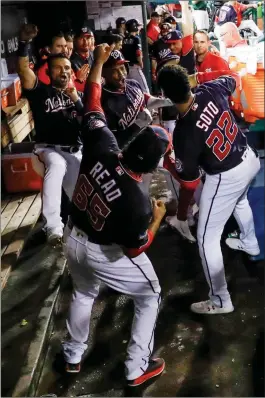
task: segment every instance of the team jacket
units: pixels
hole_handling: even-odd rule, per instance
[[[108,127],[100,102],[101,87],[93,82],[89,87],[89,93],[85,107],[88,112],[85,116],[83,129],[84,147],[79,176],[73,196],[70,216],[74,225],[86,233],[91,241],[98,244],[111,244],[115,243],[125,247],[131,256],[137,256],[149,246],[153,238],[152,234],[147,230],[152,216],[152,210],[147,187],[142,182],[142,178],[126,171],[119,159],[120,149],[116,139]]]
[[[49,144],[68,145],[77,145],[81,144],[81,127],[78,121],[77,117],[79,113],[75,105],[70,98],[62,91],[58,90],[50,85],[44,84],[36,79],[36,83],[34,88],[30,90],[24,90],[23,92],[30,104],[34,119],[36,134],[36,141]],[[78,93],[81,99],[82,94]]]

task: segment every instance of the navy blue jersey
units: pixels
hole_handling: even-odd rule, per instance
[[[233,6],[226,3],[220,8],[218,16],[218,20],[217,24],[220,25],[222,25],[228,22],[238,23],[237,22],[237,14]]]
[[[123,40],[123,44],[122,49],[121,51],[125,59],[129,61],[129,65],[131,66],[136,64],[137,66],[138,62],[137,58],[142,55],[142,49],[141,40],[139,36],[135,36],[128,34]]]
[[[49,144],[66,145],[81,145],[81,126],[77,118],[78,112],[75,105],[69,96],[62,90],[58,90],[51,85],[45,84],[36,79],[35,87],[30,90],[23,89],[23,92],[30,104],[34,119],[36,132],[36,141]],[[81,99],[83,93],[78,93]]]
[[[134,80],[126,79],[126,84],[123,92],[113,91],[106,86],[103,86],[102,91],[101,103],[104,111],[108,126],[115,136],[118,142],[120,147],[123,147],[135,133],[134,124],[140,111],[145,105],[145,96],[138,82]]]
[[[83,155],[78,179],[73,196],[70,217],[74,225],[86,233],[91,241],[98,244],[119,244],[127,248],[138,248],[146,244],[148,240],[148,234],[147,230],[152,217],[152,209],[148,189],[139,177],[125,170],[119,159],[120,148],[112,132],[108,129],[104,115],[100,112],[90,112],[84,118],[83,136],[84,140]]]
[[[89,56],[86,58],[82,57],[81,55],[76,52],[74,52],[71,57],[71,59],[70,59],[73,71],[76,72],[83,66],[86,64],[87,64],[91,67],[94,61],[93,52],[89,52]]]
[[[239,128],[229,107],[229,98],[236,88],[236,82],[234,78],[230,76],[225,76],[216,80],[203,84],[196,89],[194,99],[188,111],[182,116],[178,116],[175,130],[173,136],[173,142],[176,159],[176,168],[180,175],[180,178],[186,181],[192,181],[200,177],[200,167],[208,174],[217,174],[228,170],[236,166],[241,162],[241,158],[247,145],[247,140],[245,136]]]
[[[166,43],[165,42],[163,38],[162,37],[153,43],[152,48],[151,58],[155,60],[156,60],[157,64],[158,64],[162,61],[167,58],[170,53],[171,55],[171,51],[168,44]]]

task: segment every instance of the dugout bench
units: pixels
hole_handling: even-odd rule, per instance
[[[9,194],[5,191],[5,187],[2,186],[1,205],[1,290],[5,287],[10,273],[15,265],[20,254],[25,244],[41,213],[41,194],[37,192],[33,192],[17,194]],[[25,98],[21,98],[15,106],[8,107],[2,110],[1,134],[1,140],[2,150],[7,147],[9,143],[19,143],[25,140],[31,141],[34,135],[34,122],[31,110],[28,102]]]

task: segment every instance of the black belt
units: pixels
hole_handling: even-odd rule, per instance
[[[71,146],[69,146],[48,144],[44,147],[48,148],[59,149],[65,152],[73,154],[78,152],[82,147],[81,145]]]
[[[107,241],[106,241],[103,239],[95,239],[91,237],[85,232],[80,228],[79,227],[75,227],[81,230],[87,237],[87,240],[92,243],[100,245],[104,245],[109,246],[113,244],[113,242]],[[70,218],[69,220],[68,218],[67,226],[68,226],[71,231],[75,226]]]

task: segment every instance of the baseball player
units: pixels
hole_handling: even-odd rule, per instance
[[[127,78],[127,62],[119,51],[113,50],[103,68],[103,76],[105,80],[105,84],[102,90],[102,96],[101,100],[108,126],[114,134],[121,148],[136,134],[144,127],[148,125],[152,122],[152,117],[149,109],[153,109],[173,104],[167,99],[154,97],[144,92],[138,82]]]
[[[197,236],[200,254],[206,279],[210,287],[209,300],[191,304],[191,311],[202,314],[222,314],[232,312],[234,308],[226,284],[223,261],[220,243],[222,232],[227,221],[233,212],[241,231],[240,239],[226,239],[228,246],[234,249],[242,250],[252,255],[257,255],[260,249],[256,238],[252,212],[247,197],[247,193],[251,182],[258,172],[260,167],[260,162],[257,154],[248,145],[246,137],[241,131],[237,124],[229,107],[229,99],[236,87],[236,79],[231,76],[224,76],[214,81],[202,84],[193,95],[187,73],[184,68],[165,66],[161,71],[158,77],[158,82],[167,97],[175,103],[179,113],[173,138],[173,142],[176,160],[174,169],[192,195],[198,184],[201,175],[200,168],[205,171],[206,178],[201,197]]]
[[[60,216],[61,204],[61,195],[62,185],[69,198],[71,199],[77,177],[81,159],[81,128],[77,117],[83,113],[83,107],[80,95],[75,88],[67,89],[71,74],[71,63],[65,54],[56,54],[49,57],[48,62],[48,67],[51,84],[47,85],[40,82],[29,66],[28,50],[30,41],[37,35],[37,28],[33,25],[24,25],[21,31],[18,53],[18,70],[25,96],[28,98],[33,114],[35,125],[37,142],[47,144],[51,147],[41,151],[39,155],[45,166],[45,172],[42,195],[42,213],[46,221],[45,228],[48,240],[52,244],[58,244],[63,234],[63,224]]]
[[[142,25],[135,19],[131,19],[126,22],[126,29],[128,33],[125,37],[123,41],[122,54],[124,55],[125,59],[129,61],[128,65],[129,67],[128,79],[133,79],[137,81],[140,85],[143,92],[149,93],[149,89],[144,75],[142,70],[144,65],[143,64],[143,60],[141,40],[139,36],[139,30]]]
[[[194,74],[195,70],[195,56],[193,46],[193,24],[192,13],[189,7],[189,3],[186,1],[180,1],[182,13],[182,28],[183,36],[180,31],[176,30],[168,33],[164,40],[168,44],[171,51],[174,55],[180,56],[179,63],[182,67],[186,68],[190,75]]]
[[[148,193],[141,182],[143,173],[149,172],[155,169],[161,156],[165,154],[170,144],[167,132],[160,127],[148,127],[129,144],[122,152],[113,134],[108,128],[100,102],[101,90],[101,73],[103,64],[107,59],[112,49],[106,43],[97,47],[95,51],[95,61],[88,79],[88,93],[85,105],[84,130],[84,148],[78,181],[75,188],[69,222],[65,232],[66,257],[74,283],[74,291],[67,323],[70,339],[63,343],[63,348],[67,372],[79,372],[82,355],[86,349],[93,301],[98,296],[100,280],[112,288],[134,299],[135,313],[125,365],[127,384],[133,388],[164,372],[165,362],[160,358],[151,358],[153,347],[154,330],[160,301],[160,285],[152,265],[144,251],[150,246],[165,212],[165,205],[160,201],[154,201],[152,208]]]
[[[158,40],[153,43],[151,57],[152,78],[153,82],[156,82],[156,74],[157,64],[159,64],[161,60],[165,58],[167,54],[171,52],[169,48],[168,44],[165,43],[164,38],[167,34],[169,32],[172,30],[171,25],[168,23],[162,23],[161,26],[160,36],[159,36]]]

